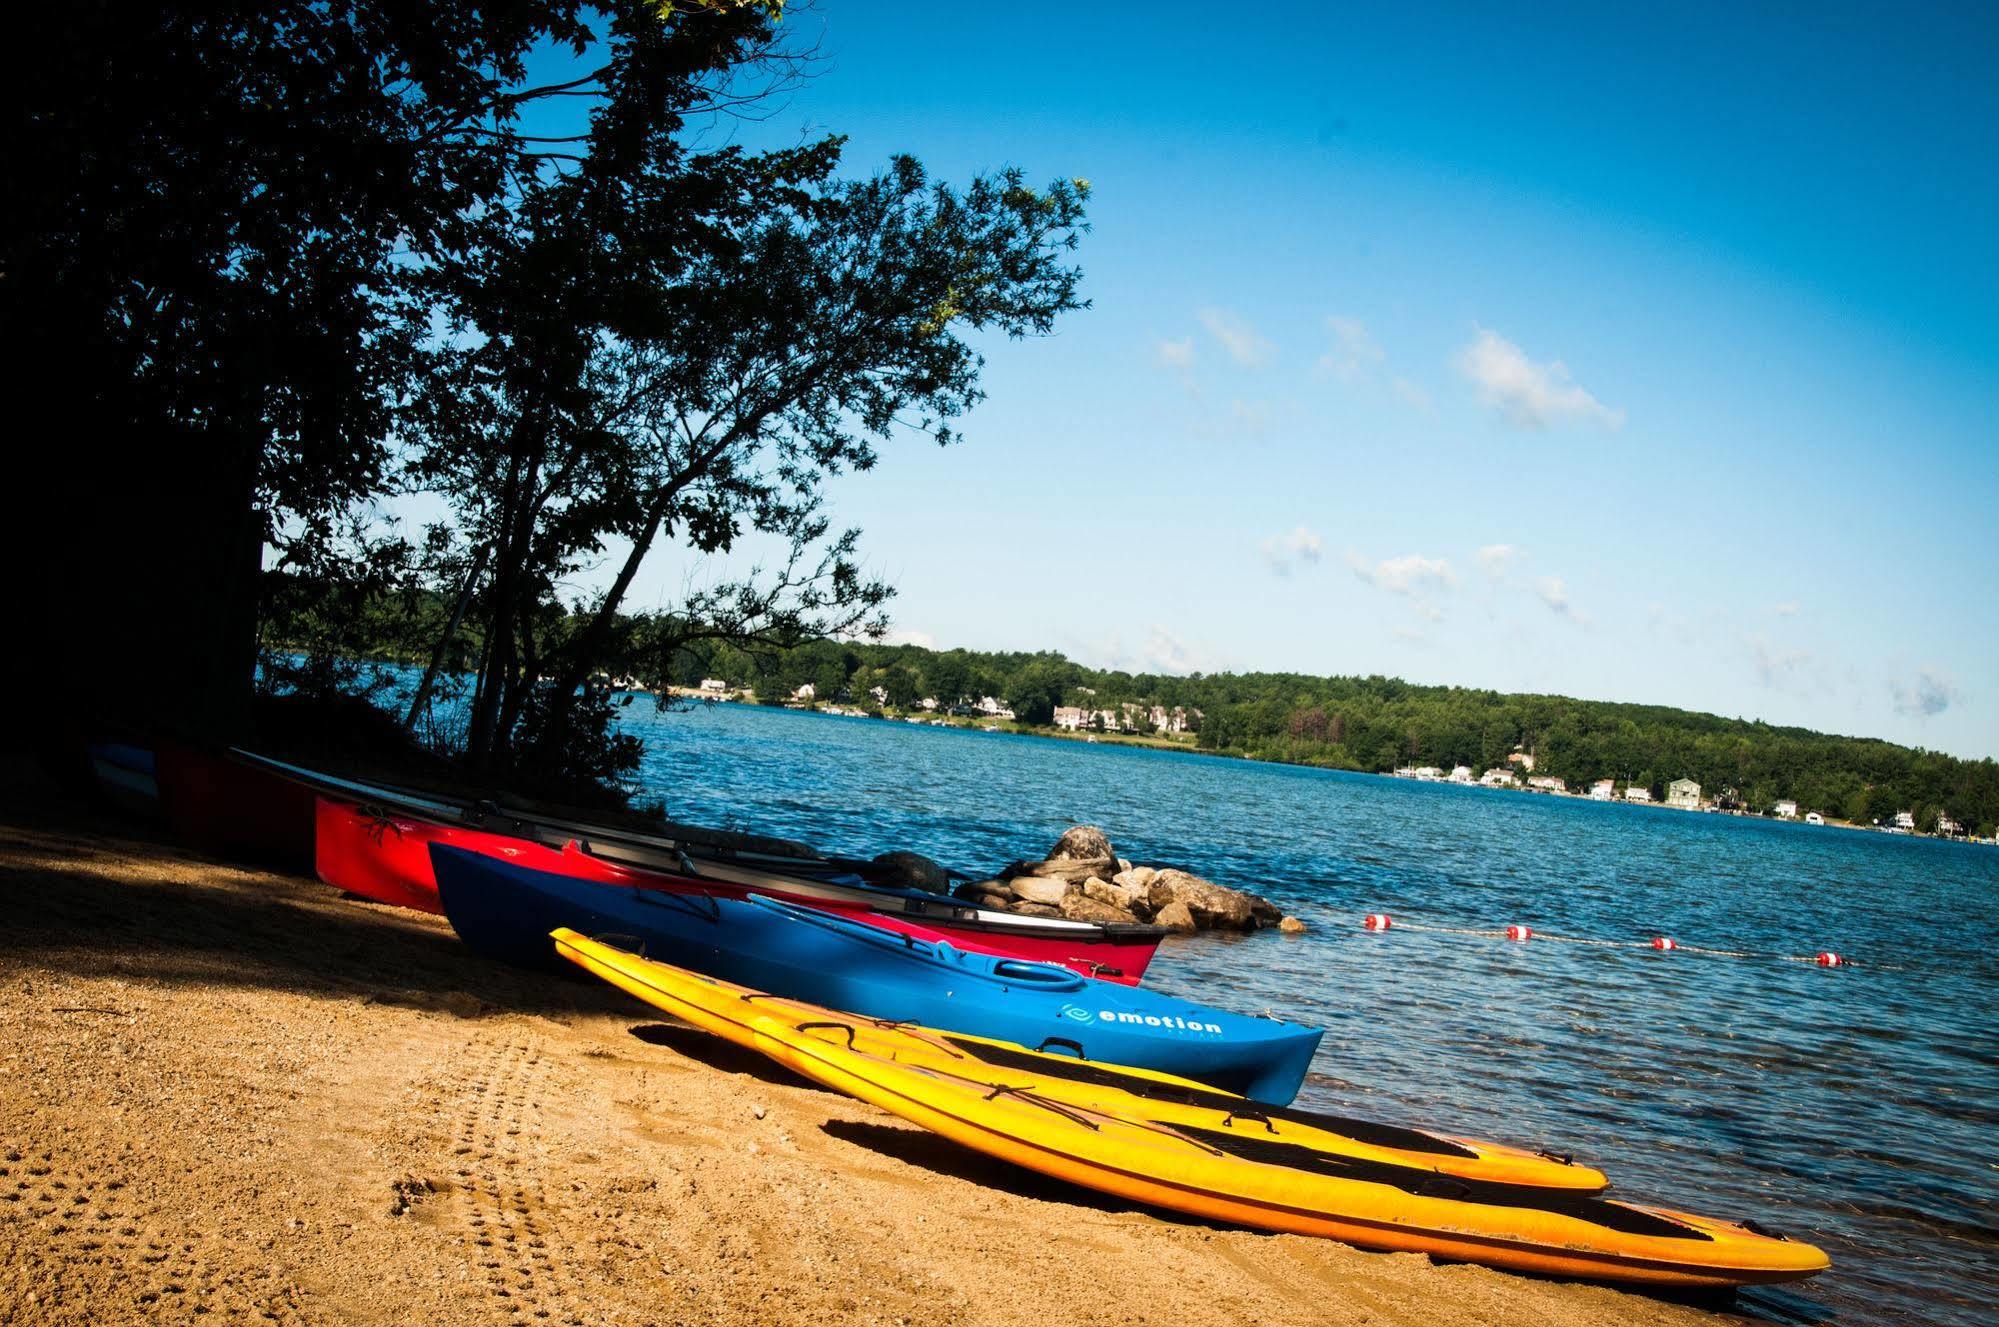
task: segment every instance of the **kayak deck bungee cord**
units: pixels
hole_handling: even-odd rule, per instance
[[[1310,1152],[1414,1169],[1414,1173],[1594,1193],[1607,1185],[1602,1172],[1553,1155],[1295,1108],[1264,1105],[1184,1077],[1037,1051],[999,1040],[862,1018],[799,1001],[786,1000],[660,962],[569,930],[557,930],[551,936],[558,954],[655,1007],[742,1046],[757,1050],[753,1022],[767,1017],[793,1029],[836,1027],[870,1054],[981,1079],[998,1078],[1052,1100],[1237,1136],[1271,1140]]]

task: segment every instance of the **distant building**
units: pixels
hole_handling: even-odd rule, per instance
[[[1448,782],[1460,784],[1470,784],[1474,782],[1472,770],[1468,766],[1460,765],[1454,767],[1448,776]]]
[[[991,696],[981,696],[975,706],[977,712],[989,716],[1012,720],[1015,716],[1014,712],[999,699]]]
[[[1894,816],[1894,826],[1898,829],[1912,832],[1916,826],[1913,812],[1904,810],[1896,812]]]
[[[1527,778],[1527,784],[1530,788],[1541,791],[1557,793],[1566,793],[1566,781],[1559,776],[1535,775]]]
[[[1512,787],[1517,785],[1518,778],[1511,769],[1504,767],[1494,767],[1485,771],[1478,781],[1483,785],[1490,787]]]
[[[1823,825],[1825,821],[1823,814],[1817,811],[1807,812],[1804,818],[1805,822],[1810,825]]]
[[[1535,758],[1533,754],[1516,750],[1508,756],[1508,763],[1520,766],[1524,771],[1531,773],[1535,767]]]
[[[1798,803],[1794,800],[1788,799],[1783,799],[1776,802],[1773,808],[1773,815],[1782,819],[1796,819],[1799,813]]]
[[[1964,833],[1963,826],[1947,814],[1940,813],[1937,822],[1935,832],[1939,835],[1947,837],[1961,837]]]
[[[699,682],[699,691],[710,693],[724,693],[729,689],[728,684],[725,680],[716,678],[705,678]]]
[[[933,712],[938,709],[940,703],[936,697],[924,697],[918,701],[919,708],[927,712]]]
[[[1413,772],[1413,778],[1422,781],[1442,781],[1444,772],[1438,767],[1425,766],[1416,768]]]
[[[1082,729],[1087,721],[1087,712],[1081,708],[1074,706],[1059,706],[1053,710],[1053,723],[1059,728],[1074,731]]]
[[[1651,803],[1653,798],[1649,787],[1638,785],[1627,785],[1624,794],[1624,801],[1634,803]]]
[[[1615,788],[1614,779],[1605,778],[1593,782],[1590,787],[1588,795],[1592,800],[1607,801],[1613,800]]]
[[[1672,781],[1668,786],[1666,804],[1679,809],[1696,810],[1700,807],[1701,785],[1694,780],[1683,778]]]
[[[808,682],[797,688],[793,693],[792,699],[800,701],[813,701],[816,696],[816,688],[814,684]]]
[[[1169,711],[1165,706],[1155,705],[1150,708],[1147,718],[1153,730],[1160,733],[1180,733],[1187,730],[1190,720],[1190,711],[1183,707],[1176,706]],[[1200,711],[1191,711],[1192,717],[1197,720]]]

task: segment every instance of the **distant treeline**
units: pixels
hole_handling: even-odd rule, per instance
[[[1189,736],[1201,749],[1264,760],[1375,773],[1406,765],[1467,766],[1480,773],[1520,750],[1534,754],[1536,772],[1562,777],[1573,790],[1601,777],[1646,787],[1661,800],[1671,780],[1692,777],[1709,798],[1727,795],[1760,812],[1784,797],[1831,817],[1868,825],[1908,809],[1927,832],[1942,815],[1988,838],[1999,824],[1999,766],[1896,745],[1655,706],[1413,684],[1386,677],[1325,677],[1286,673],[1160,675],[1091,669],[1054,652],[991,652],[831,640],[753,645],[705,640],[688,623],[663,616],[622,615],[606,668],[652,687],[696,687],[713,678],[772,702],[786,700],[808,682],[821,702],[841,700],[864,709],[910,710],[929,697],[945,708],[994,696],[1028,726],[1049,726],[1059,705],[1122,715],[1127,707],[1185,709]],[[295,579],[274,575],[265,593],[282,604],[278,639],[319,659],[358,653],[417,662],[449,604],[438,594],[348,597]],[[537,637],[557,647],[582,621],[551,605],[537,626]],[[475,629],[459,636],[446,667],[467,668],[484,644]]]
[[[1047,725],[1057,705],[1120,712],[1126,703],[1185,708],[1200,748],[1258,759],[1371,772],[1407,765],[1466,766],[1481,772],[1520,750],[1534,754],[1536,772],[1560,776],[1573,788],[1604,777],[1646,787],[1662,799],[1671,780],[1692,777],[1710,798],[1729,794],[1750,809],[1767,811],[1778,799],[1795,799],[1803,810],[1865,824],[1909,809],[1926,831],[1943,815],[1987,837],[1999,822],[1999,766],[1891,744],[1661,707],[1408,683],[1388,677],[1325,677],[1280,672],[1170,676],[1089,669],[1056,653],[980,652],[823,641],[771,652],[692,646],[677,651],[665,681],[690,687],[709,677],[754,690],[765,699],[785,697],[809,681],[821,699],[844,695],[866,707],[872,688],[881,687],[895,708],[932,696],[945,705],[988,695],[1004,700],[1023,724]]]

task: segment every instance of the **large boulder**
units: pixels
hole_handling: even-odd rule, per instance
[[[1009,880],[1024,875],[1032,875],[1058,879],[1079,884],[1086,879],[1107,878],[1112,874],[1110,858],[1090,859],[1051,859],[1010,864],[1001,874]]]
[[[1024,902],[1052,906],[1059,905],[1070,892],[1070,887],[1067,882],[1058,878],[1031,875],[1015,876],[1007,885],[1014,896]]]
[[[1112,882],[1119,886],[1141,892],[1148,890],[1150,885],[1160,872],[1156,868],[1141,866],[1127,866],[1111,877]]]
[[[1153,924],[1163,927],[1175,933],[1192,933],[1197,929],[1195,918],[1186,905],[1177,901],[1171,901],[1158,911],[1152,918]]]
[[[1086,893],[1078,893],[1067,895],[1059,905],[1061,916],[1072,920],[1096,923],[1129,923],[1137,920],[1128,910],[1102,901]]]
[[[945,869],[932,859],[917,853],[906,851],[890,851],[877,856],[872,860],[876,866],[883,868],[883,882],[896,886],[933,892],[942,892],[949,889],[950,879]]]
[[[1148,900],[1157,915],[1175,903],[1183,905],[1201,929],[1251,930],[1256,928],[1255,914],[1249,896],[1177,869],[1167,869],[1159,872],[1148,887]]]
[[[1128,909],[1130,904],[1130,895],[1111,882],[1091,877],[1081,882],[1079,889],[1081,895],[1090,898],[1108,906],[1124,909]]]
[[[1104,832],[1098,827],[1085,825],[1073,827],[1062,834],[1052,851],[1048,855],[1052,859],[1086,860],[1107,859],[1112,869],[1105,874],[1115,874],[1117,858],[1113,847]]]
[[[1307,930],[1307,925],[1300,919],[1294,916],[1284,915],[1278,923],[1278,928],[1281,933],[1288,935],[1304,934]]]
[[[1019,901],[1013,904],[1009,910],[1013,913],[1024,916],[1050,918],[1060,917],[1062,913],[1058,907],[1035,902]]]

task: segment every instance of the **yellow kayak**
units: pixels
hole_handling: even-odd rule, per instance
[[[1322,1154],[1480,1181],[1595,1193],[1607,1186],[1603,1172],[1562,1158],[1511,1147],[1297,1109],[1269,1107],[1188,1079],[1152,1071],[1032,1051],[1018,1044],[863,1018],[768,995],[640,956],[565,928],[551,932],[558,953],[649,1004],[744,1047],[761,1050],[752,1025],[760,1017],[792,1031],[830,1029],[859,1051],[878,1058],[1030,1091],[1038,1097],[1111,1115],[1236,1134]]]
[[[851,1023],[794,1025],[759,1013],[752,1025],[757,1047],[790,1069],[983,1153],[1098,1191],[1208,1219],[1274,1231],[1333,1238],[1362,1248],[1414,1252],[1532,1274],[1679,1287],[1723,1287],[1803,1279],[1830,1266],[1823,1251],[1742,1224],[1618,1202],[1572,1191],[1464,1179],[1317,1150],[1276,1137],[1107,1113],[1013,1086],[1014,1074],[898,1062],[862,1050],[859,1029]]]

